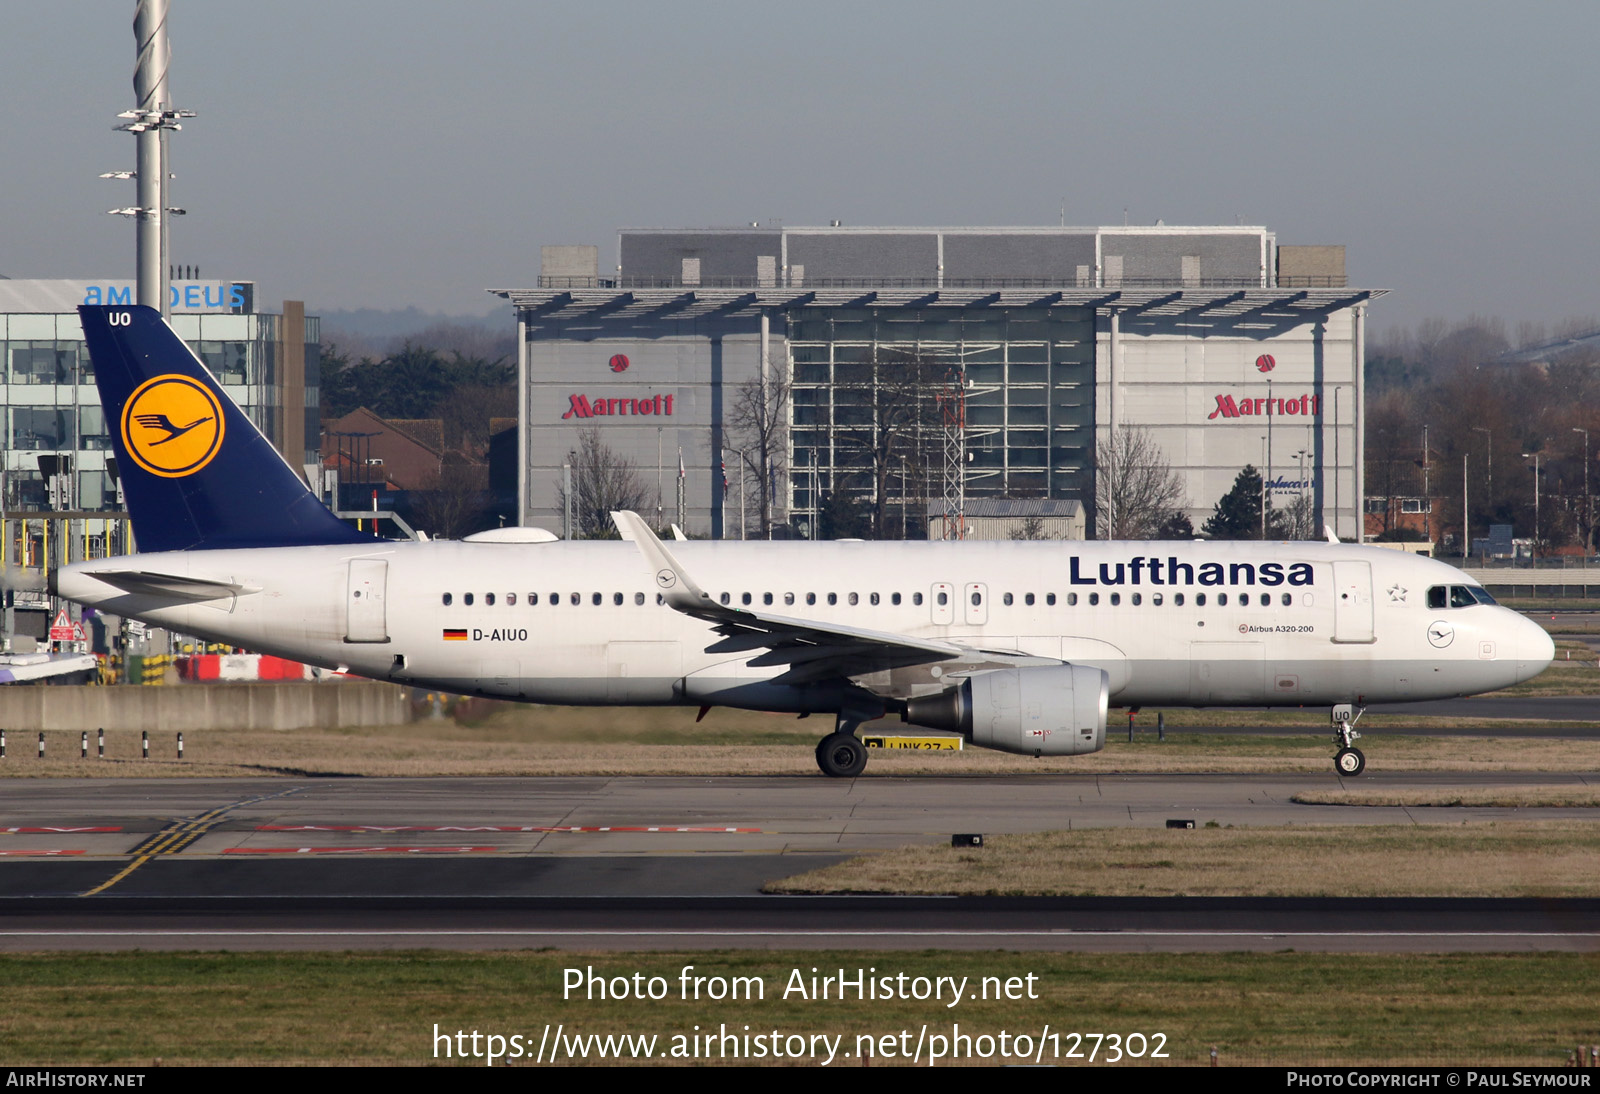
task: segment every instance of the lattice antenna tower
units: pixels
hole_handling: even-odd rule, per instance
[[[943,539],[965,539],[966,405],[967,398],[965,368],[959,363],[950,367],[945,381],[936,394],[940,415],[943,454],[942,467],[942,494],[944,518]]]

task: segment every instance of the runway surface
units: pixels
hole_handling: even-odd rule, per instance
[[[1459,724],[1439,727],[1425,726],[1391,726],[1372,731],[1375,740],[1383,734],[1434,737],[1531,737],[1600,740],[1600,696],[1481,696],[1416,702],[1374,704],[1366,708],[1366,714],[1441,717],[1459,719]],[[1253,727],[1225,726],[1169,726],[1168,732],[1214,736],[1311,735],[1329,736],[1330,730],[1322,726],[1286,725]],[[1107,733],[1126,732],[1126,711],[1113,710]],[[1137,733],[1154,733],[1152,718],[1147,711],[1137,719]],[[1505,719],[1526,723],[1512,727],[1487,725]],[[1271,708],[1240,708],[1226,709],[1271,713]],[[1370,722],[1360,727],[1368,731]]]
[[[259,780],[7,780],[0,808],[0,949],[544,947],[592,949],[798,947],[1079,949],[1600,950],[1600,901],[1060,901],[927,898],[807,898],[758,895],[763,884],[861,851],[948,840],[955,832],[1001,833],[1111,826],[1163,827],[1169,818],[1242,825],[1415,823],[1426,810],[1297,805],[1288,800],[1295,791],[1338,784],[1333,773],[1291,775],[1066,775],[982,778],[491,778]],[[1359,781],[1368,787],[1594,784],[1597,775],[1376,773]],[[1470,821],[1525,815],[1512,810],[1465,808],[1427,819]],[[1541,809],[1540,818],[1595,817],[1592,809]]]

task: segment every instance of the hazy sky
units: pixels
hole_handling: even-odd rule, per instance
[[[1373,314],[1377,328],[1476,312],[1544,322],[1600,313],[1600,274],[1599,5],[1588,3],[950,3],[720,2],[536,4],[496,0],[417,2],[171,0],[172,97],[200,114],[173,138],[174,202],[190,211],[173,229],[173,262],[200,264],[203,276],[257,280],[263,301],[302,297],[312,312],[361,307],[487,312],[486,288],[533,285],[540,243],[599,243],[603,270],[614,264],[618,226],[709,226],[776,220],[789,224],[1036,225],[1066,223],[1266,224],[1282,243],[1345,243],[1352,284],[1394,290]],[[0,42],[5,168],[0,177],[0,273],[15,277],[132,277],[133,225],[103,211],[133,202],[133,184],[95,177],[133,164],[133,138],[111,128],[132,101],[132,0],[3,0]]]

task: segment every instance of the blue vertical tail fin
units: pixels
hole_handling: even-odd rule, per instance
[[[317,498],[156,311],[144,306],[80,306],[79,311],[137,542],[141,552],[373,542],[374,537],[358,532],[334,516]]]

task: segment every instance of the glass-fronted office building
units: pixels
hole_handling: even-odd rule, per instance
[[[1279,246],[1275,234],[1262,227],[853,228],[836,226],[621,230],[615,271],[601,274],[598,246],[546,246],[536,288],[499,290],[518,310],[522,413],[519,489],[522,522],[562,527],[562,468],[580,458],[582,432],[597,429],[608,451],[633,467],[664,522],[682,512],[690,533],[726,538],[749,526],[754,487],[741,479],[740,389],[761,377],[790,385],[783,481],[776,483],[778,520],[804,536],[818,533],[822,505],[840,492],[900,513],[921,514],[949,496],[1077,501],[1096,535],[1097,451],[1122,429],[1145,430],[1184,483],[1188,516],[1197,528],[1246,464],[1267,470],[1275,507],[1295,507],[1315,535],[1328,523],[1346,538],[1358,535],[1364,311],[1383,291],[1348,287],[1342,246]]]
[[[132,286],[125,282],[0,279],[0,407],[0,449],[4,454],[4,504],[6,513],[56,511],[95,513],[120,511],[109,429],[95,388],[93,368],[75,309],[78,304],[131,300]],[[172,326],[223,384],[224,389],[298,467],[317,460],[318,320],[292,304],[283,315],[253,312],[253,284],[236,282],[175,282]]]

